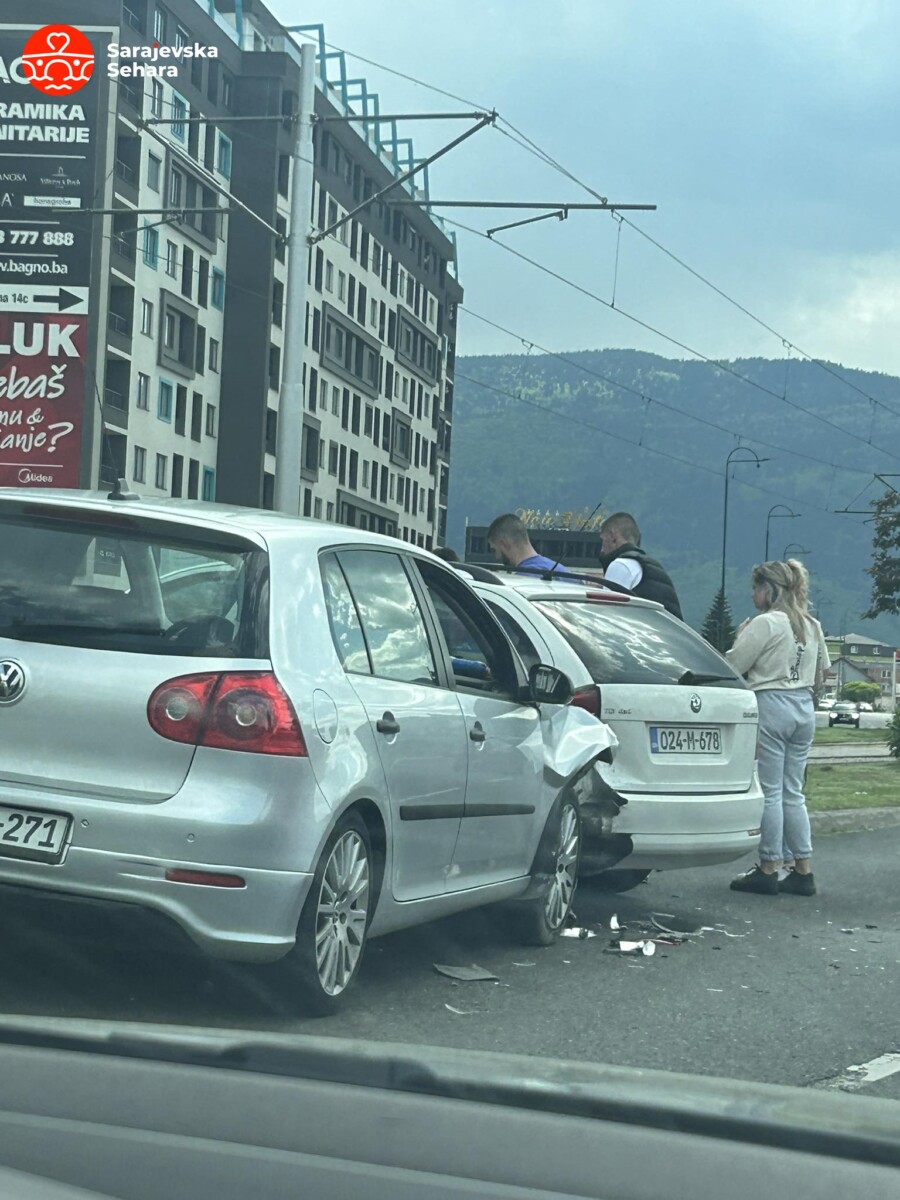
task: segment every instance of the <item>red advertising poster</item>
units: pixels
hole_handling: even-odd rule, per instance
[[[85,401],[86,316],[34,315],[0,312],[0,486],[78,487],[82,417]]]

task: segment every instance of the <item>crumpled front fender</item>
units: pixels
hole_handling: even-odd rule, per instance
[[[546,784],[558,789],[574,776],[598,760],[610,762],[619,744],[616,735],[610,727],[583,709],[577,707],[544,705],[541,710],[541,723],[544,741],[544,776]]]

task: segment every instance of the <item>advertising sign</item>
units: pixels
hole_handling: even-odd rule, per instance
[[[0,485],[78,487],[84,406],[92,394],[86,385],[87,319],[94,221],[84,210],[94,207],[94,179],[105,136],[100,114],[101,75],[94,72],[94,55],[105,52],[109,34],[87,34],[66,25],[46,26],[39,29],[0,25]]]

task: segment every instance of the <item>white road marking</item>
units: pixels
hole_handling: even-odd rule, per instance
[[[827,1090],[858,1091],[866,1085],[880,1081],[900,1071],[900,1053],[892,1052],[880,1056],[864,1064],[850,1066],[840,1075],[815,1083],[812,1087]]]

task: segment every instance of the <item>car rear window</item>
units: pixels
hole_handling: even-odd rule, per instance
[[[198,529],[183,533],[127,517],[118,529],[115,524],[71,517],[57,509],[53,514],[0,513],[0,636],[20,640],[162,655],[259,658],[267,656],[267,561],[265,552],[242,540]]]
[[[698,681],[704,686],[745,688],[746,684],[716,652],[684,623],[661,610],[578,600],[540,600],[535,604],[556,626],[588,668],[595,683],[662,684],[678,683],[687,671],[696,676],[713,676],[725,678]]]

